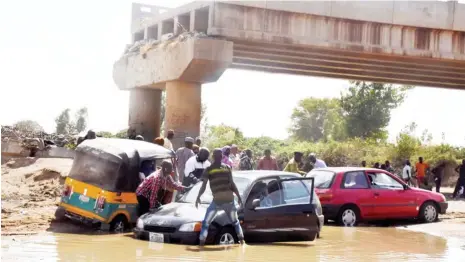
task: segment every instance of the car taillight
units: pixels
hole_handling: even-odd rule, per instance
[[[321,193],[318,195],[321,202],[331,201],[330,200],[332,199],[333,195],[330,193]]]
[[[104,209],[105,203],[105,198],[103,196],[99,196],[97,199],[95,207],[95,209]]]
[[[69,185],[65,185],[65,187],[63,191],[62,195],[66,197],[70,196],[71,192],[71,187]]]

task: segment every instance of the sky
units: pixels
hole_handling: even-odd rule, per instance
[[[113,64],[123,52],[125,45],[130,42],[131,0],[72,1],[32,0],[13,1],[0,1],[0,58],[0,86],[1,90],[0,115],[0,125],[10,125],[19,120],[29,119],[37,121],[50,133],[55,129],[54,119],[65,108],[77,109],[86,106],[89,111],[89,128],[114,132],[127,128],[128,114],[128,92],[118,90],[112,79]],[[278,138],[288,137],[289,120],[292,110],[300,99],[307,97],[326,98],[339,97],[341,92],[349,85],[348,81],[335,79],[276,74],[228,69],[217,82],[203,85],[202,90],[202,100],[207,106],[208,124],[213,125],[222,123],[240,128],[247,137],[265,135]],[[400,130],[412,121],[418,124],[418,135],[426,128],[432,133],[434,143],[442,142],[442,132],[446,142],[459,146],[465,146],[465,124],[463,117],[465,110],[465,91],[418,87],[409,92],[405,102],[393,111],[388,130],[392,141]],[[189,2],[189,0],[147,0],[138,2],[173,7]],[[256,99],[265,93],[267,99]]]

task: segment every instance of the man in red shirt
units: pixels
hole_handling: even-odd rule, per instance
[[[173,166],[171,162],[164,160],[161,165],[161,168],[153,173],[144,180],[138,187],[136,191],[137,198],[139,205],[139,216],[143,214],[148,212],[150,209],[155,208],[164,197],[167,192],[175,190],[181,191],[187,188],[175,181],[171,175],[173,168]]]
[[[264,151],[264,155],[266,155],[260,159],[258,163],[257,170],[279,170],[276,159],[275,158],[271,156],[271,150],[267,149]]]

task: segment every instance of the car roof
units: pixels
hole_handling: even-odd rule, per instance
[[[302,177],[301,175],[294,173],[282,171],[270,170],[249,170],[247,171],[233,171],[232,173],[234,177],[246,178],[251,180],[253,181],[259,179],[268,177],[285,176]]]
[[[120,157],[124,154],[129,158],[133,158],[137,156],[142,160],[151,159],[163,159],[168,158],[175,157],[175,153],[171,150],[170,150],[158,145],[144,141],[136,140],[113,138],[97,138],[95,139],[88,139],[81,143],[77,148],[78,152],[79,150],[86,151],[86,148],[90,148],[99,150],[115,156]]]
[[[381,169],[372,168],[358,167],[327,167],[325,168],[320,168],[311,170],[314,171],[330,171],[336,173],[341,173],[357,171],[385,171]]]

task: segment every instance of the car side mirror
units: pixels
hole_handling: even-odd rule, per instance
[[[260,199],[254,199],[252,202],[252,208],[253,210],[260,206]]]

